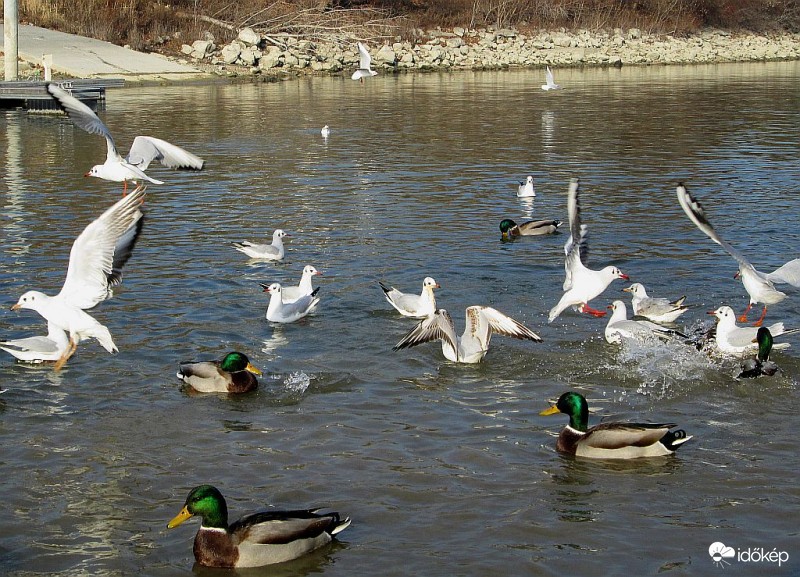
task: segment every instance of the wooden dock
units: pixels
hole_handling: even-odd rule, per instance
[[[48,82],[44,81],[0,81],[0,109],[22,108],[30,112],[47,113],[57,112],[61,110],[46,89]],[[105,102],[105,88],[122,87],[125,81],[121,79],[71,79],[67,80],[52,81],[95,110]]]

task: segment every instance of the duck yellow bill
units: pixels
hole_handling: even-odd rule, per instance
[[[560,411],[557,407],[557,406],[553,405],[551,407],[540,412],[540,415],[545,416],[554,415],[552,414],[560,413]]]
[[[181,524],[193,515],[188,511],[187,507],[184,507],[179,514],[174,517],[168,524],[167,527],[171,529],[172,528],[176,527]]]
[[[253,365],[249,363],[248,364],[246,368],[247,371],[262,377],[262,371]]]

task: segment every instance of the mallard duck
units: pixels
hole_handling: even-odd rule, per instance
[[[756,378],[762,376],[772,376],[780,370],[776,363],[768,359],[773,346],[773,341],[772,336],[768,328],[763,326],[758,329],[756,339],[758,346],[758,352],[756,357],[745,360],[741,367],[743,371],[737,376],[740,378]]]
[[[202,565],[214,567],[256,567],[289,561],[329,543],[334,536],[349,526],[350,518],[340,519],[339,513],[316,514],[318,509],[287,511],[264,511],[248,515],[229,525],[226,501],[218,489],[210,485],[201,485],[191,490],[181,511],[168,523],[167,528],[175,528],[194,515],[202,517],[201,525],[195,537],[193,550],[196,561]]]
[[[692,438],[683,430],[669,431],[676,425],[671,423],[663,424],[607,422],[588,428],[588,405],[584,396],[576,392],[564,392],[555,405],[541,412],[540,415],[550,415],[558,413],[564,413],[570,416],[570,422],[559,435],[556,447],[559,451],[581,457],[608,459],[627,459],[671,455],[685,442]]]
[[[261,371],[250,363],[246,355],[240,352],[229,352],[221,360],[211,361],[189,362],[181,363],[177,376],[195,390],[199,392],[243,393],[256,389],[258,385],[258,380],[254,375],[262,375]]]
[[[505,219],[500,222],[499,227],[501,231],[502,238],[507,239],[522,236],[533,236],[553,234],[557,232],[562,223],[558,220],[548,220],[528,221],[519,225],[514,221],[510,219]]]

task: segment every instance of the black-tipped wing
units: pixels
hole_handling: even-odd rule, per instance
[[[719,236],[711,224],[707,217],[703,207],[688,191],[681,182],[676,189],[679,202],[683,210],[695,225],[714,242],[718,244],[730,254],[737,262],[740,265],[754,270],[753,267],[741,253]]]
[[[455,332],[454,324],[450,315],[445,309],[437,309],[434,314],[422,320],[403,337],[392,349],[395,350],[411,347],[427,342],[439,340],[446,341],[454,350],[458,350],[457,339]]]

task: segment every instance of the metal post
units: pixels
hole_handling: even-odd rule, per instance
[[[5,81],[18,80],[18,0],[4,0],[4,57]]]

